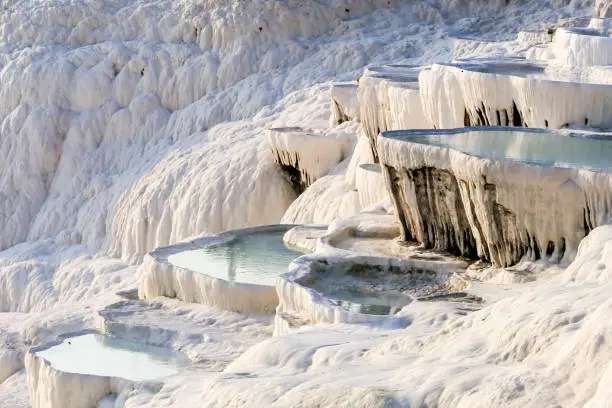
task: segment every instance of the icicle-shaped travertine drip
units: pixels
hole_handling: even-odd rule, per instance
[[[128,387],[133,387],[135,383],[121,378],[90,375],[59,371],[44,359],[36,355],[34,351],[44,348],[39,346],[25,355],[25,364],[30,400],[33,408],[55,408],[64,407],[85,408],[97,406],[104,397],[111,394],[117,395]]]
[[[330,125],[335,126],[347,121],[353,120],[359,118],[359,113],[357,101],[357,93],[358,85],[356,84],[347,83],[343,84],[334,84],[331,88],[331,96],[332,112],[330,120]]]
[[[510,266],[525,258],[532,260],[544,259],[565,263],[573,259],[581,239],[592,229],[606,222],[612,209],[612,174],[605,171],[598,172],[585,169],[553,167],[477,157],[449,148],[411,142],[410,137],[424,132],[388,132],[380,136],[378,142],[379,153],[387,188],[391,194],[402,229],[402,239],[420,241],[425,247],[489,261],[498,266]],[[533,137],[542,131],[523,132],[505,149],[521,148],[521,138]],[[479,130],[459,130],[437,131],[436,136],[460,132],[469,140]],[[591,152],[588,145],[590,139],[584,139],[585,151],[579,159],[587,159]],[[549,150],[563,149],[563,139],[558,146],[546,145]],[[488,129],[480,132],[513,132],[510,130]]]
[[[425,115],[436,128],[455,128],[465,126],[516,126],[546,128],[583,127],[612,128],[612,85],[570,81],[571,77],[557,76],[550,77],[543,67],[523,62],[510,61],[493,63],[433,65],[430,69],[422,71],[419,78],[422,105]]]
[[[612,17],[612,0],[597,0],[596,3],[596,8],[595,13],[597,17],[603,18],[607,18]]]
[[[380,165],[378,164],[362,164],[357,168],[356,177],[356,184],[359,195],[361,207],[366,208],[381,201],[388,199],[388,193],[386,189]]]
[[[584,67],[602,65],[608,65],[612,64],[612,37],[608,37],[608,24],[600,23],[598,28],[563,28],[556,30],[552,46],[556,60],[564,65],[573,66],[580,66]]]
[[[370,142],[375,162],[378,162],[376,144],[376,140],[379,133],[389,130],[430,128],[431,126],[428,120],[424,117],[421,105],[419,89],[417,81],[421,67],[394,65],[379,67],[370,67],[359,80],[358,101],[360,118],[364,131]]]
[[[545,30],[541,30],[539,31],[522,31],[518,32],[517,37],[517,41],[522,44],[528,46],[534,46],[534,45],[550,43],[552,40],[553,35]]]
[[[268,140],[274,156],[277,162],[290,179],[291,183],[298,192],[302,192],[315,181],[328,173],[331,168],[343,160],[348,143],[347,139],[338,139],[315,134],[301,128],[276,128],[268,130]]]

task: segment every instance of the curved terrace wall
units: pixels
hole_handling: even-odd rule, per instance
[[[431,131],[410,131],[386,132],[379,137],[379,153],[387,187],[390,192],[402,230],[402,240],[417,241],[427,247],[474,259],[480,258],[499,266],[510,266],[525,258],[531,260],[546,259],[552,262],[569,262],[574,258],[580,241],[594,228],[607,222],[612,210],[612,175],[609,171],[569,167],[565,168],[516,161],[475,156],[450,148],[414,142],[414,138],[425,136],[463,135],[469,141],[475,133],[500,132],[505,133],[518,132],[510,128],[467,128]],[[543,130],[520,130],[522,137],[527,138],[550,133]],[[586,149],[580,157],[587,161],[599,152]],[[506,146],[507,151],[521,149],[520,137],[514,145]],[[556,147],[548,143],[540,147],[554,153]],[[570,136],[552,133],[561,141]]]
[[[108,395],[117,395],[132,386],[137,382],[118,377],[102,376],[67,372],[56,369],[48,360],[36,354],[62,343],[63,339],[80,335],[97,333],[92,331],[83,331],[64,335],[59,340],[37,347],[32,348],[25,356],[25,366],[27,377],[27,382],[30,399],[33,408],[92,408],[97,407],[100,401]]]
[[[602,28],[598,29],[592,28],[583,29],[575,28],[561,28],[556,31],[552,45],[556,60],[564,65],[584,67],[602,65],[608,65],[612,64],[612,37],[608,37],[608,28]]]
[[[419,77],[422,104],[425,115],[436,129],[447,129],[474,126],[513,126],[557,129],[567,127],[581,127],[612,128],[612,85],[580,82],[576,79],[553,76],[549,77],[543,66],[518,60],[513,61],[499,62],[448,64],[435,64],[429,69],[423,70]]]
[[[187,302],[204,304],[226,310],[241,312],[254,312],[273,313],[278,303],[278,298],[274,286],[260,285],[247,283],[231,282],[174,265],[169,261],[169,257],[180,252],[198,249],[229,242],[239,236],[260,232],[280,232],[289,230],[294,225],[275,225],[257,227],[228,231],[214,236],[200,238],[172,246],[159,248],[145,256],[142,267],[143,272],[139,290],[139,297],[144,300],[162,296],[180,299]]]
[[[326,175],[331,168],[341,162],[344,158],[347,145],[347,140],[322,136],[298,127],[287,127],[283,128],[273,128],[268,131],[268,141],[276,161],[280,166],[294,188],[299,193],[303,192],[318,179]]]
[[[364,132],[368,138],[375,162],[378,162],[376,143],[376,139],[379,133],[387,130],[402,129],[429,128],[431,126],[423,114],[419,92],[418,77],[421,67],[396,65],[370,67],[360,79],[357,97],[359,108],[359,115]]]

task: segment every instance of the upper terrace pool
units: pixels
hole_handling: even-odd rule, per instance
[[[393,131],[384,133],[385,137],[402,139],[408,142],[450,148],[471,155],[498,160],[508,160],[549,167],[582,168],[593,170],[608,171],[612,169],[612,137],[602,134],[585,132],[553,131],[513,128],[499,128],[490,127],[471,130],[462,129]]]

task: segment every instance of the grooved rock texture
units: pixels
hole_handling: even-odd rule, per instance
[[[344,157],[347,143],[347,139],[337,139],[316,134],[301,128],[292,127],[288,128],[278,128],[270,129],[268,133],[268,142],[278,165],[299,195],[316,180],[326,175],[331,168],[341,162]]]
[[[537,64],[527,63],[512,59],[507,61],[490,62],[473,64],[435,64],[420,73],[419,80],[422,108],[425,115],[434,128],[447,129],[468,126],[508,126],[557,129],[569,127],[590,127],[606,129],[612,127],[612,120],[609,113],[612,108],[612,85],[583,81],[579,76],[548,70]]]
[[[596,3],[595,9],[596,16],[604,18],[608,18],[612,17],[612,1],[610,0],[597,0]]]
[[[580,241],[594,228],[607,222],[612,208],[612,174],[605,172],[597,172],[585,169],[552,167],[505,160],[497,160],[473,156],[449,148],[410,142],[410,132],[387,132],[378,138],[379,154],[387,187],[391,194],[401,227],[403,240],[419,242],[429,248],[475,259],[479,258],[505,268],[525,259],[533,260],[546,259],[551,262],[569,262],[574,258]]]

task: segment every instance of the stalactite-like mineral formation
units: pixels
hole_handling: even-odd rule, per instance
[[[608,169],[612,167],[612,140],[585,134],[576,137],[572,134],[538,130],[513,130],[509,128],[466,128],[434,131],[407,131],[385,132],[378,139],[379,155],[387,187],[392,197],[405,241],[417,241],[429,248],[475,259],[479,258],[499,266],[511,266],[524,259],[566,263],[573,259],[581,239],[596,227],[607,221],[612,210],[612,174]]]

